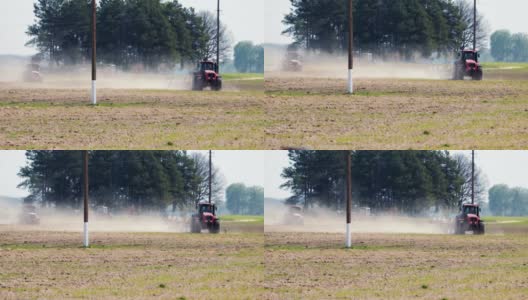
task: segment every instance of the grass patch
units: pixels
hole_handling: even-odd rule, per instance
[[[483,68],[486,69],[498,69],[511,70],[515,70],[528,71],[528,63],[523,63],[503,62],[485,62],[487,63],[482,63]]]
[[[237,215],[228,215],[224,216],[220,216],[220,221],[235,222],[253,223],[256,224],[264,224],[264,216],[257,216]]]
[[[528,217],[507,217],[493,216],[491,217],[485,217],[483,218],[484,222],[485,222],[489,224],[499,224],[502,226],[528,226]]]
[[[262,73],[227,73],[223,74],[220,75],[222,75],[222,79],[229,81],[230,80],[249,80],[264,79],[264,74]]]

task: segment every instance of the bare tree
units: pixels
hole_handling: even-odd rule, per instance
[[[457,163],[460,173],[465,180],[460,193],[460,198],[462,202],[466,202],[471,200],[471,190],[472,164],[471,159],[466,156],[462,154],[456,154],[454,157]],[[481,169],[475,166],[475,202],[482,202],[485,198],[487,190],[487,181]]]
[[[466,25],[463,32],[462,41],[463,44],[459,46],[472,47],[473,43],[473,39],[474,9],[472,0],[458,0],[457,4],[460,10],[463,22]],[[484,16],[480,13],[477,5],[477,48],[482,49],[487,47],[489,39],[489,35],[490,29],[489,23],[485,20]]]
[[[216,58],[217,44],[217,22],[216,15],[208,11],[203,11],[198,14],[204,22],[204,26],[207,36],[210,37],[205,46],[201,51],[201,57],[209,59]],[[221,22],[220,29],[220,60],[224,61],[230,57],[231,57],[232,47],[232,36],[225,25]]]
[[[192,157],[195,162],[196,172],[198,177],[203,179],[196,183],[192,192],[192,196],[196,204],[197,202],[208,200],[209,187],[208,183],[209,173],[209,164],[208,157],[200,153],[193,153]],[[212,176],[212,200],[218,204],[222,199],[222,193],[225,185],[225,181],[218,168],[216,168],[213,163]]]

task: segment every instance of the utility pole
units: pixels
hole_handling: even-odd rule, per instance
[[[92,86],[91,101],[92,105],[97,105],[96,82],[97,78],[96,59],[97,38],[96,31],[96,20],[97,2],[96,0],[92,0]]]
[[[352,248],[351,233],[351,221],[352,191],[352,187],[351,164],[351,155],[350,151],[345,151],[346,169],[346,216],[347,220],[346,229],[346,248]]]
[[[220,71],[220,0],[217,0],[217,40],[216,38],[217,50],[216,59],[218,67],[218,74]]]
[[[83,151],[83,182],[84,214],[84,247],[87,248],[89,247],[89,240],[88,225],[89,219],[88,221],[89,213],[89,201],[88,197],[89,193],[89,183],[88,160],[88,151],[84,150],[86,151]]]
[[[208,197],[209,203],[210,205],[212,202],[212,150],[209,150],[209,172],[208,183],[209,193]]]
[[[348,43],[348,91],[349,95],[354,93],[353,74],[353,35],[354,37],[353,30],[353,0],[349,0],[348,11],[349,26]]]
[[[474,204],[475,202],[475,195],[474,191],[475,187],[475,152],[476,151],[472,150],[472,167],[471,184],[471,203]]]
[[[473,50],[477,51],[477,0],[474,0],[474,16],[473,33],[473,38],[474,36],[473,43]]]

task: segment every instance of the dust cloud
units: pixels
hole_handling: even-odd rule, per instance
[[[395,214],[383,214],[369,215],[356,213],[352,215],[351,231],[357,233],[397,233],[420,234],[449,234],[452,230],[452,225],[448,218],[442,218],[412,217]],[[345,233],[346,216],[344,212],[337,212],[322,208],[315,208],[304,214],[303,224],[292,224],[288,218],[287,207],[274,206],[270,207],[266,206],[265,219],[265,232],[296,232],[319,233]]]
[[[406,62],[398,58],[397,55],[389,55],[383,60],[365,56],[355,56],[354,67],[354,74],[355,78],[371,79],[421,79],[446,80],[452,77],[453,68],[452,59],[442,58],[432,60],[420,59],[416,59],[415,62]],[[285,71],[283,66],[287,51],[275,48],[266,49],[265,57],[266,63],[266,77],[287,78],[347,78],[348,56],[343,54],[309,53],[300,53],[302,64],[302,71],[296,72]]]
[[[67,89],[87,89],[91,88],[91,65],[82,65],[67,67],[62,67],[59,69],[50,69],[42,66],[40,71],[42,82],[30,82],[25,79],[25,75],[28,71],[28,66],[29,62],[20,61],[12,61],[4,64],[0,64],[0,84],[8,87],[29,89],[34,88]],[[153,89],[176,90],[191,90],[192,86],[192,74],[190,69],[184,69],[173,72],[168,71],[162,72],[150,72],[140,69],[129,71],[123,71],[113,67],[98,67],[97,82],[98,88],[111,89]]]
[[[143,214],[136,214],[132,215],[128,214],[102,215],[90,210],[89,221],[89,229],[93,232],[158,232],[189,232],[188,217],[174,217],[168,218],[163,216],[159,213]],[[51,231],[68,232],[83,232],[84,215],[82,211],[76,210],[65,210],[40,208],[36,210],[39,220],[39,224],[23,224],[22,220],[24,213],[21,205],[11,205],[8,207],[4,204],[1,208],[3,213],[0,213],[0,226],[5,230]]]

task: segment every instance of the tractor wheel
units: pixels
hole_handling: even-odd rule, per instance
[[[475,233],[479,235],[484,235],[485,233],[485,227],[483,223],[481,223],[478,228],[478,232]]]
[[[456,225],[455,223],[455,234],[458,235],[463,235],[465,232],[463,228],[462,229],[462,225],[457,223]]]
[[[483,78],[483,74],[480,70],[480,72],[478,72],[474,74],[473,73],[472,79],[476,81],[481,81]]]
[[[216,91],[221,91],[222,89],[222,81],[220,80],[218,80],[215,84],[213,88]]]
[[[464,71],[459,68],[456,68],[455,73],[455,80],[464,80]]]
[[[212,234],[218,234],[220,231],[220,224],[217,222],[213,224],[212,225],[209,229],[209,232]]]
[[[201,225],[198,219],[193,218],[191,222],[191,233],[201,233]]]
[[[192,86],[192,90],[195,91],[202,91],[203,89],[203,87],[201,83],[201,80],[200,80],[195,77],[196,78],[193,78]]]

